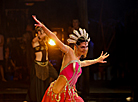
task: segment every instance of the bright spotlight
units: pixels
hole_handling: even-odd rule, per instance
[[[128,101],[132,101],[132,97],[127,97],[126,100]]]
[[[53,46],[56,45],[54,41],[51,39],[50,39],[48,43]]]

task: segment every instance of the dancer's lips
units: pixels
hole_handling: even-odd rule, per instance
[[[86,53],[86,51],[82,51],[82,53]]]

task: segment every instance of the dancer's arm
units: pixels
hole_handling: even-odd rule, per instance
[[[81,61],[81,67],[85,67],[96,63],[106,63],[108,62],[103,60],[109,56],[109,54],[105,53],[103,56],[103,50],[99,58],[92,60],[87,60]]]
[[[67,82],[67,80],[63,77],[61,76],[60,75],[56,81],[58,81],[54,84],[53,89],[52,91],[57,94],[58,93],[60,93],[63,89],[65,86]]]
[[[54,33],[52,32],[43,24],[35,17],[37,16],[32,16],[37,23],[37,24],[34,25],[37,26],[42,27],[42,28],[47,35],[52,39],[53,39],[58,46],[61,50],[63,53],[67,53],[69,49],[69,47],[60,41]]]

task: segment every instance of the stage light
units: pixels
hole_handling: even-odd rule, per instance
[[[54,41],[55,40],[50,39],[48,43],[53,46],[56,45]]]
[[[26,6],[33,6],[35,4],[33,3],[25,3]]]
[[[128,101],[132,101],[132,97],[127,97],[126,100]]]

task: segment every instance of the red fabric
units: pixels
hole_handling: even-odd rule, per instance
[[[75,101],[72,100],[74,99],[70,98],[70,95],[68,93],[68,89],[66,92],[66,98],[64,94],[65,93],[61,93],[61,100],[58,102],[72,102],[70,101],[76,102],[84,102],[82,98],[79,96],[75,95],[74,97]],[[41,102],[57,102],[55,99],[55,95],[52,96],[52,92],[50,92],[47,96],[48,88]],[[58,100],[58,97],[57,98]],[[53,99],[52,100],[52,98],[53,98]]]
[[[56,81],[52,83],[51,84],[50,86],[45,93],[41,102],[72,102],[70,101],[75,102],[84,102],[82,98],[77,95],[77,93],[75,93],[75,85],[77,81],[77,80],[80,75],[82,71],[80,65],[81,64],[77,61],[70,61],[72,62],[69,62],[67,66],[63,68],[63,70],[61,71],[59,76],[62,75],[66,77],[68,82],[68,85],[64,87],[60,93],[60,95],[59,94],[55,94],[52,92],[53,86]],[[76,63],[75,66],[75,67],[74,69],[73,64],[74,62]],[[60,97],[60,101],[56,101],[59,99],[59,95],[61,98]],[[57,95],[56,99],[55,96],[55,95]]]

